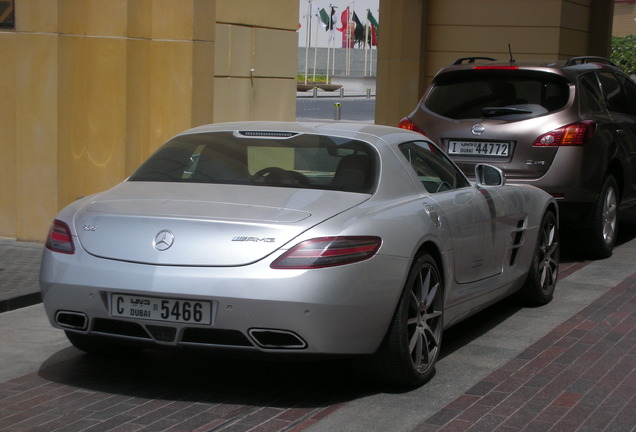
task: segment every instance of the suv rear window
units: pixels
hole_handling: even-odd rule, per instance
[[[450,72],[439,76],[426,99],[425,107],[438,115],[453,119],[463,119],[493,117],[504,117],[509,120],[534,117],[559,110],[567,104],[569,97],[569,85],[565,79],[552,74],[520,71],[471,70],[471,71]]]

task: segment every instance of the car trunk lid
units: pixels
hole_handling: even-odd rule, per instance
[[[239,266],[257,261],[272,253],[309,228],[368,199],[370,195],[319,190],[228,185],[175,184],[134,182],[123,184],[90,200],[75,214],[74,223],[82,247],[89,253],[103,258],[149,264],[193,266]]]

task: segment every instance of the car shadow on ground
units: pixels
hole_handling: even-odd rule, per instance
[[[46,380],[90,391],[129,396],[135,398],[188,401],[210,404],[228,404],[262,406],[282,408],[309,408],[324,407],[349,401],[377,391],[373,386],[362,381],[352,369],[352,363],[343,359],[290,361],[286,360],[265,360],[261,358],[239,358],[226,356],[207,351],[166,351],[149,349],[134,355],[105,357],[86,354],[70,346],[55,354],[40,367],[38,375]]]

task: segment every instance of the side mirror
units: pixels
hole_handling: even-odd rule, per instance
[[[502,170],[498,168],[491,165],[483,164],[477,164],[475,167],[475,173],[476,183],[478,187],[494,187],[501,186],[505,185],[506,181],[505,175]]]

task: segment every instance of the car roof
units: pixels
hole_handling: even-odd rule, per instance
[[[216,132],[253,132],[255,137],[265,138],[270,137],[274,138],[279,134],[289,133],[294,134],[314,134],[336,136],[369,141],[375,144],[379,141],[392,142],[414,140],[428,140],[418,133],[390,126],[377,125],[370,123],[342,122],[295,122],[273,121],[246,121],[244,122],[236,122],[209,124],[190,129],[178,134],[178,136],[192,134]]]
[[[437,74],[438,75],[445,73],[460,71],[481,70],[513,70],[517,69],[522,70],[532,70],[548,72],[564,75],[575,74],[591,70],[609,68],[617,71],[621,71],[615,64],[605,58],[592,56],[582,56],[566,59],[555,60],[543,59],[532,59],[500,61],[492,58],[484,57],[466,57],[458,59],[452,64],[441,69]]]

